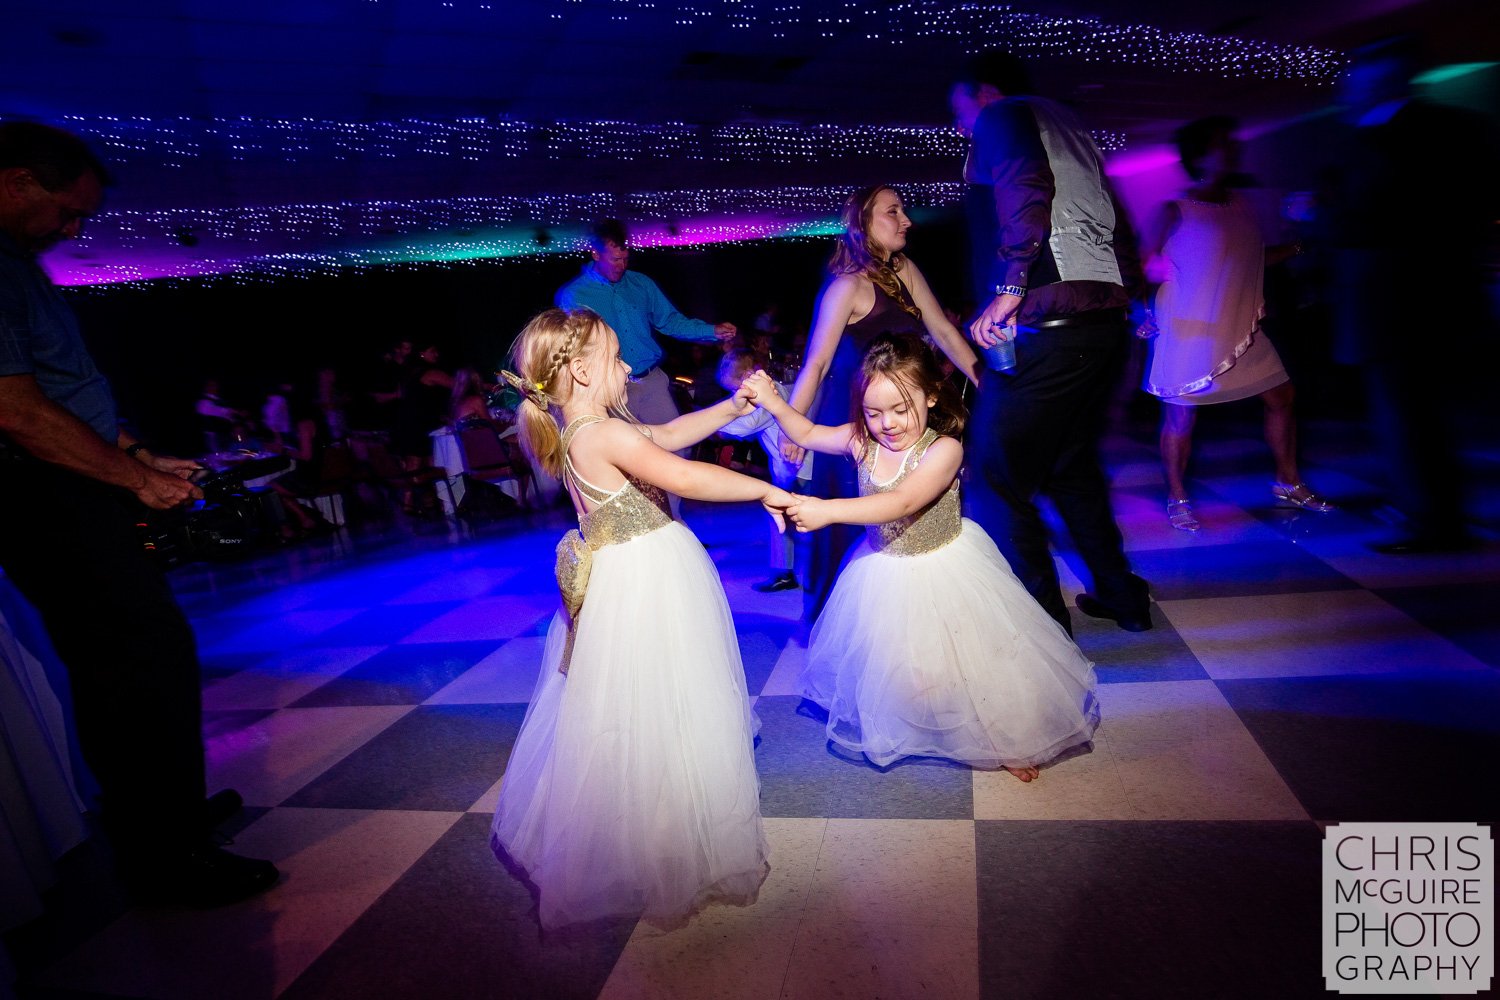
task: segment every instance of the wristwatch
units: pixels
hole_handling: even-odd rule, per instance
[[[126,456],[134,459],[141,450],[146,450],[147,446],[143,443],[138,441],[133,443],[124,449]]]

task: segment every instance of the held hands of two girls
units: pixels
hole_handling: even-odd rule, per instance
[[[779,530],[784,533],[787,529],[787,520],[791,510],[801,498],[778,487],[772,486],[761,500],[763,508],[775,521]]]
[[[740,416],[749,413],[758,404],[756,387],[751,385],[752,375],[744,380],[731,398],[733,412]]]
[[[736,395],[736,400],[743,395],[756,405],[774,411],[777,404],[782,402],[777,385],[764,370],[756,369],[744,379]]]
[[[753,405],[773,409],[782,401],[776,384],[764,370],[756,369],[743,380],[734,397],[737,407]],[[787,530],[787,520],[798,505],[808,499],[773,486],[761,501],[763,507],[773,518],[782,531]],[[799,522],[798,531],[813,530],[802,527]]]
[[[786,516],[800,534],[814,531],[833,523],[828,506],[828,500],[797,494],[792,494],[793,504],[786,509]]]

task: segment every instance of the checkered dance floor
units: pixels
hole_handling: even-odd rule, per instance
[[[1117,510],[1137,569],[1153,585],[1155,630],[1136,636],[1075,614],[1079,643],[1098,664],[1104,721],[1091,753],[1058,764],[1033,785],[936,761],[913,761],[884,772],[833,754],[797,695],[799,592],[758,595],[749,586],[766,575],[761,514],[748,508],[688,505],[687,518],[721,569],[763,729],[756,753],[773,870],[755,907],[709,910],[670,935],[625,921],[542,938],[528,893],[489,854],[487,829],[556,601],[549,570],[564,513],[461,529],[443,523],[331,541],[232,566],[190,566],[173,574],[203,648],[211,788],[237,787],[249,806],[235,827],[236,851],[275,859],[285,880],[265,897],[220,911],[130,910],[84,851],[45,921],[28,930],[22,964],[39,997],[273,998],[664,998],[1287,997],[1319,995],[1319,856],[1323,824],[1345,820],[1496,820],[1493,778],[1500,759],[1500,543],[1460,557],[1388,557],[1364,548],[1380,534],[1374,457],[1363,457],[1355,427],[1309,427],[1308,479],[1343,506],[1328,516],[1273,509],[1264,447],[1247,429],[1204,442],[1194,492],[1204,531],[1191,537],[1167,526],[1154,450],[1142,439],[1109,442]],[[1069,597],[1081,590],[1065,551],[1060,558]]]

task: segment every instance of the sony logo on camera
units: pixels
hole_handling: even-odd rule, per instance
[[[1370,994],[1470,994],[1489,988],[1494,967],[1494,855],[1491,829],[1472,823],[1339,823],[1327,827],[1323,848],[1323,971],[1327,988],[1336,992]]]

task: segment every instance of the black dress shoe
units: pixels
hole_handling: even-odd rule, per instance
[[[184,856],[162,860],[150,865],[137,865],[122,874],[136,901],[146,905],[181,905],[206,908],[228,905],[257,895],[272,887],[279,878],[279,870],[269,861],[244,857],[215,846],[208,845],[193,850]]]
[[[210,830],[217,828],[238,813],[243,808],[243,799],[235,789],[224,789],[209,796],[204,800],[203,813],[205,827]]]
[[[1130,612],[1122,612],[1108,606],[1089,594],[1085,593],[1077,595],[1076,604],[1079,610],[1091,617],[1115,621],[1121,629],[1132,632],[1144,632],[1152,629],[1153,625],[1148,604],[1141,610]]]
[[[752,590],[763,593],[789,590],[798,588],[799,584],[794,574],[788,573],[782,573],[767,580],[752,585]]]
[[[1478,547],[1476,541],[1466,534],[1456,535],[1411,534],[1383,542],[1370,544],[1369,548],[1378,553],[1392,555],[1413,555],[1468,552]]]

